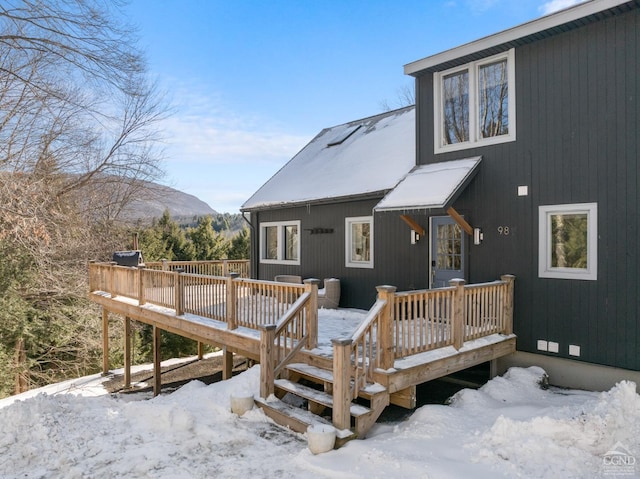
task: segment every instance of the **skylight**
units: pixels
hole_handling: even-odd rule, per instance
[[[349,127],[337,135],[330,141],[326,144],[329,147],[338,145],[342,143],[363,125],[355,125],[350,127]]]

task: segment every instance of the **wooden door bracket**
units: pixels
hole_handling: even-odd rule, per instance
[[[449,207],[446,212],[460,227],[464,229],[464,230],[468,235],[473,236],[473,228],[453,207]]]
[[[410,228],[418,234],[423,237],[425,236],[425,229],[418,224],[411,216],[405,215],[400,215],[400,218],[408,224]]]

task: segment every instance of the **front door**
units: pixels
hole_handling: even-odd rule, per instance
[[[466,261],[465,254],[465,234],[461,227],[449,216],[443,217],[432,217],[431,230],[431,288],[436,288],[448,286],[451,279],[458,278],[465,279],[465,266]]]

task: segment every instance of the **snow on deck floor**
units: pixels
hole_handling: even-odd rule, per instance
[[[345,308],[331,309],[320,308],[318,312],[318,346],[311,351],[316,355],[331,357],[333,353],[333,346],[331,340],[349,337],[366,318],[368,311],[359,309],[349,309]],[[458,351],[452,346],[443,347],[395,360],[394,369],[401,370],[454,355],[458,353],[500,342],[515,335],[506,336],[499,334],[492,334],[477,339],[465,342],[463,347]],[[227,329],[227,323],[187,313],[182,318],[191,322],[195,322],[218,329]],[[258,330],[239,326],[234,332],[249,337],[259,339],[260,335]],[[168,315],[175,315],[175,310],[160,306],[147,304],[142,307]],[[137,305],[137,300],[118,297],[121,301]]]
[[[369,311],[357,309],[331,309],[319,308],[318,313],[318,354],[332,355],[332,347],[331,338],[342,338],[351,335],[365,318]],[[227,330],[227,323],[225,322],[185,312],[181,319],[216,329]],[[175,316],[175,309],[149,303],[145,303],[142,308],[169,316]],[[259,338],[261,334],[258,330],[239,326],[234,332],[248,337]],[[138,300],[121,296],[117,296],[116,301],[137,306]],[[93,292],[101,296],[110,297],[110,293]]]

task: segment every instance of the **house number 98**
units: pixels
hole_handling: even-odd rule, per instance
[[[509,226],[499,226],[498,225],[497,230],[500,235],[505,235],[505,236],[510,234],[510,230]]]

